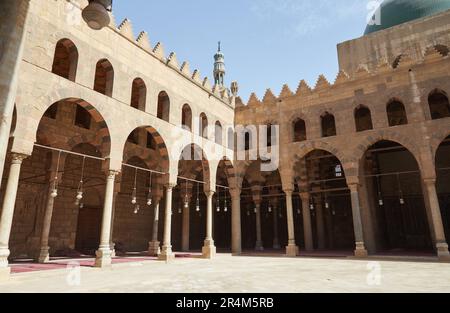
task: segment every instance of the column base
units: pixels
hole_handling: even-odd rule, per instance
[[[214,241],[210,240],[205,240],[204,246],[202,248],[202,254],[203,258],[207,259],[211,259],[215,258],[216,254],[216,248],[214,245]]]
[[[278,241],[274,241],[273,245],[273,249],[281,249],[281,246]]]
[[[0,269],[0,282],[4,281],[8,281],[10,279],[10,275],[11,271],[10,267],[3,267],[1,268]]]
[[[8,258],[10,254],[9,248],[5,247],[4,248],[0,248],[0,271],[7,271],[10,272]],[[0,276],[2,273],[0,272]]]
[[[368,256],[368,252],[365,247],[364,243],[356,243],[356,248],[354,252],[354,256],[358,258],[367,258]]]
[[[162,261],[169,262],[175,259],[175,255],[172,251],[172,247],[170,246],[163,246],[159,255],[158,256],[158,260]]]
[[[160,242],[158,241],[152,241],[150,242],[149,243],[148,254],[151,256],[158,256],[161,252],[160,246]]]
[[[450,261],[450,254],[449,250],[448,245],[447,243],[438,243],[437,245],[436,243],[437,255],[440,261]]]
[[[259,241],[256,242],[255,250],[258,251],[264,251],[263,243]]]
[[[115,243],[110,243],[111,255],[112,259],[113,258],[117,256],[116,253],[115,247]]]
[[[100,248],[100,249],[96,251],[96,255],[95,266],[97,268],[108,268],[112,266],[112,260],[111,249],[108,247],[104,247],[106,248]]]
[[[49,248],[50,247],[42,247],[40,250],[39,254],[36,260],[38,264],[39,263],[41,264],[48,263],[50,261]]]
[[[298,246],[294,245],[288,245],[286,248],[286,256],[289,257],[294,257],[298,256],[299,252],[299,250]]]

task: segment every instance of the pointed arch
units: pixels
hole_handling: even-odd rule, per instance
[[[133,81],[132,86],[131,101],[130,103],[131,107],[132,107],[141,111],[145,111],[146,101],[147,92],[147,88],[145,82],[140,78],[135,78]]]
[[[431,117],[433,120],[450,117],[450,105],[448,96],[446,92],[442,90],[438,89],[435,89],[429,94],[428,99]]]
[[[169,122],[170,118],[170,99],[166,91],[161,91],[158,96],[157,116],[158,118],[167,122]]]
[[[72,81],[75,82],[76,78],[77,69],[79,56],[77,47],[75,45],[71,40],[65,38],[58,41],[56,45],[55,50],[52,68],[52,73]]]
[[[361,105],[356,108],[355,107],[354,115],[356,130],[358,132],[366,131],[368,130],[372,130],[373,128],[373,124],[371,114],[371,112],[369,108],[363,105]]]
[[[201,113],[200,115],[199,124],[199,135],[202,137],[207,139],[208,137],[208,119],[205,113]]]
[[[334,115],[328,112],[325,112],[321,117],[321,121],[322,137],[332,137],[337,135],[335,118]]]
[[[404,104],[399,100],[395,99],[391,99],[388,103],[386,108],[389,126],[391,127],[408,124],[408,120]]]
[[[305,120],[301,119],[302,118],[298,118],[292,122],[293,136],[293,141],[296,142],[300,142],[305,141],[307,140],[306,125]]]
[[[111,63],[107,59],[103,59],[97,62],[96,68],[94,86],[94,90],[98,92],[107,96],[112,97],[113,93],[114,77],[114,69]]]
[[[216,121],[215,128],[215,143],[221,145],[222,145],[223,141],[223,131],[222,126],[220,122],[221,121]]]

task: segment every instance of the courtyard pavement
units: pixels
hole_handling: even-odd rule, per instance
[[[349,259],[262,257],[251,256],[235,257],[225,254],[221,254],[213,261],[196,258],[180,258],[168,264],[157,261],[142,261],[131,263],[115,264],[112,269],[102,270],[69,263],[67,268],[47,271],[13,274],[8,282],[0,282],[0,292],[103,292],[134,292],[157,293],[161,292],[212,293],[268,293],[351,292],[450,292],[450,263],[438,263],[395,261],[365,261]]]

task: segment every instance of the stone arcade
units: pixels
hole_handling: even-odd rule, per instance
[[[253,93],[246,105],[238,96],[238,83],[225,88],[225,57],[220,48],[215,57],[214,84],[191,69],[188,62],[179,63],[175,53],[166,54],[161,43],[152,45],[146,31],[135,37],[131,23],[127,18],[117,27],[111,14],[109,27],[95,31],[83,23],[73,23],[87,4],[87,0],[74,1],[71,12],[67,12],[68,1],[40,0],[23,0],[0,4],[2,45],[0,53],[1,86],[0,91],[1,126],[0,131],[0,182],[0,276],[9,277],[9,262],[27,257],[43,264],[53,256],[96,255],[96,267],[109,267],[115,255],[143,251],[167,261],[175,257],[174,251],[201,251],[204,258],[213,258],[217,251],[231,252],[235,255],[257,251],[279,252],[294,257],[303,253],[349,254],[363,258],[372,255],[434,255],[441,260],[449,260],[448,240],[450,236],[450,1],[441,1],[419,10],[424,1],[386,0],[380,12],[388,27],[368,27],[364,36],[338,45],[340,70],[333,84],[321,75],[313,88],[302,81],[294,92],[286,84],[278,97],[269,89],[261,100]],[[267,145],[273,151],[279,150],[279,168],[273,172],[260,171],[267,160],[259,154],[262,134],[258,134],[259,125],[267,125]],[[244,136],[236,136],[237,125],[247,127]],[[244,149],[245,160],[236,158],[240,150]]]

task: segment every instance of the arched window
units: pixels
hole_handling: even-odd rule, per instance
[[[271,147],[277,145],[278,134],[277,133],[277,128],[275,125],[269,124],[265,127],[267,127],[266,131],[267,141],[267,147]]]
[[[433,120],[438,119],[450,117],[450,106],[448,97],[446,93],[440,90],[433,90],[435,91],[431,92],[428,98],[429,105],[430,109],[431,117]]]
[[[267,141],[267,147],[271,147],[272,145],[272,126],[273,125],[269,124],[265,127],[267,127],[266,131]]]
[[[157,117],[162,120],[169,122],[170,110],[170,99],[168,95],[165,91],[163,91],[159,93],[158,100]]]
[[[146,99],[147,89],[144,81],[140,78],[136,78],[133,82],[132,87],[131,102],[131,106],[136,109],[143,111],[145,111]]]
[[[222,137],[223,135],[222,130],[222,126],[220,122],[218,120],[215,125],[215,143],[222,145]]]
[[[250,149],[252,146],[252,137],[250,132],[248,131],[246,131],[245,134],[245,149],[246,151],[250,150]]]
[[[114,70],[112,64],[106,59],[102,59],[97,63],[96,68],[94,87],[94,90],[98,92],[107,96],[112,97],[113,92],[114,76]]]
[[[329,137],[336,136],[337,134],[335,120],[335,116],[327,112],[321,117],[321,119],[322,137]]]
[[[199,128],[200,136],[202,136],[204,138],[208,138],[208,133],[207,135],[208,129],[208,121],[207,117],[205,113],[201,113],[199,123]]]
[[[187,104],[185,104],[182,109],[182,127],[187,130],[191,131],[192,129],[192,111],[189,105]]]
[[[387,113],[389,125],[391,127],[408,124],[408,121],[406,111],[404,106],[403,103],[397,100],[392,100],[388,103],[387,108]]]
[[[229,127],[228,130],[227,138],[228,144],[228,149],[233,150],[234,150],[235,146],[235,138],[234,131],[232,127]]]
[[[75,81],[76,77],[77,68],[78,62],[78,51],[74,43],[68,39],[61,39],[56,45],[53,63],[52,70],[53,73],[69,80]]]
[[[294,133],[293,140],[295,142],[307,141],[306,129],[306,125],[304,120],[302,119],[297,119],[297,120],[293,122],[293,135]]]
[[[367,107],[363,106],[359,106],[359,107],[355,109],[354,115],[356,127],[356,131],[359,132],[365,131],[373,129],[373,125],[370,111]]]

